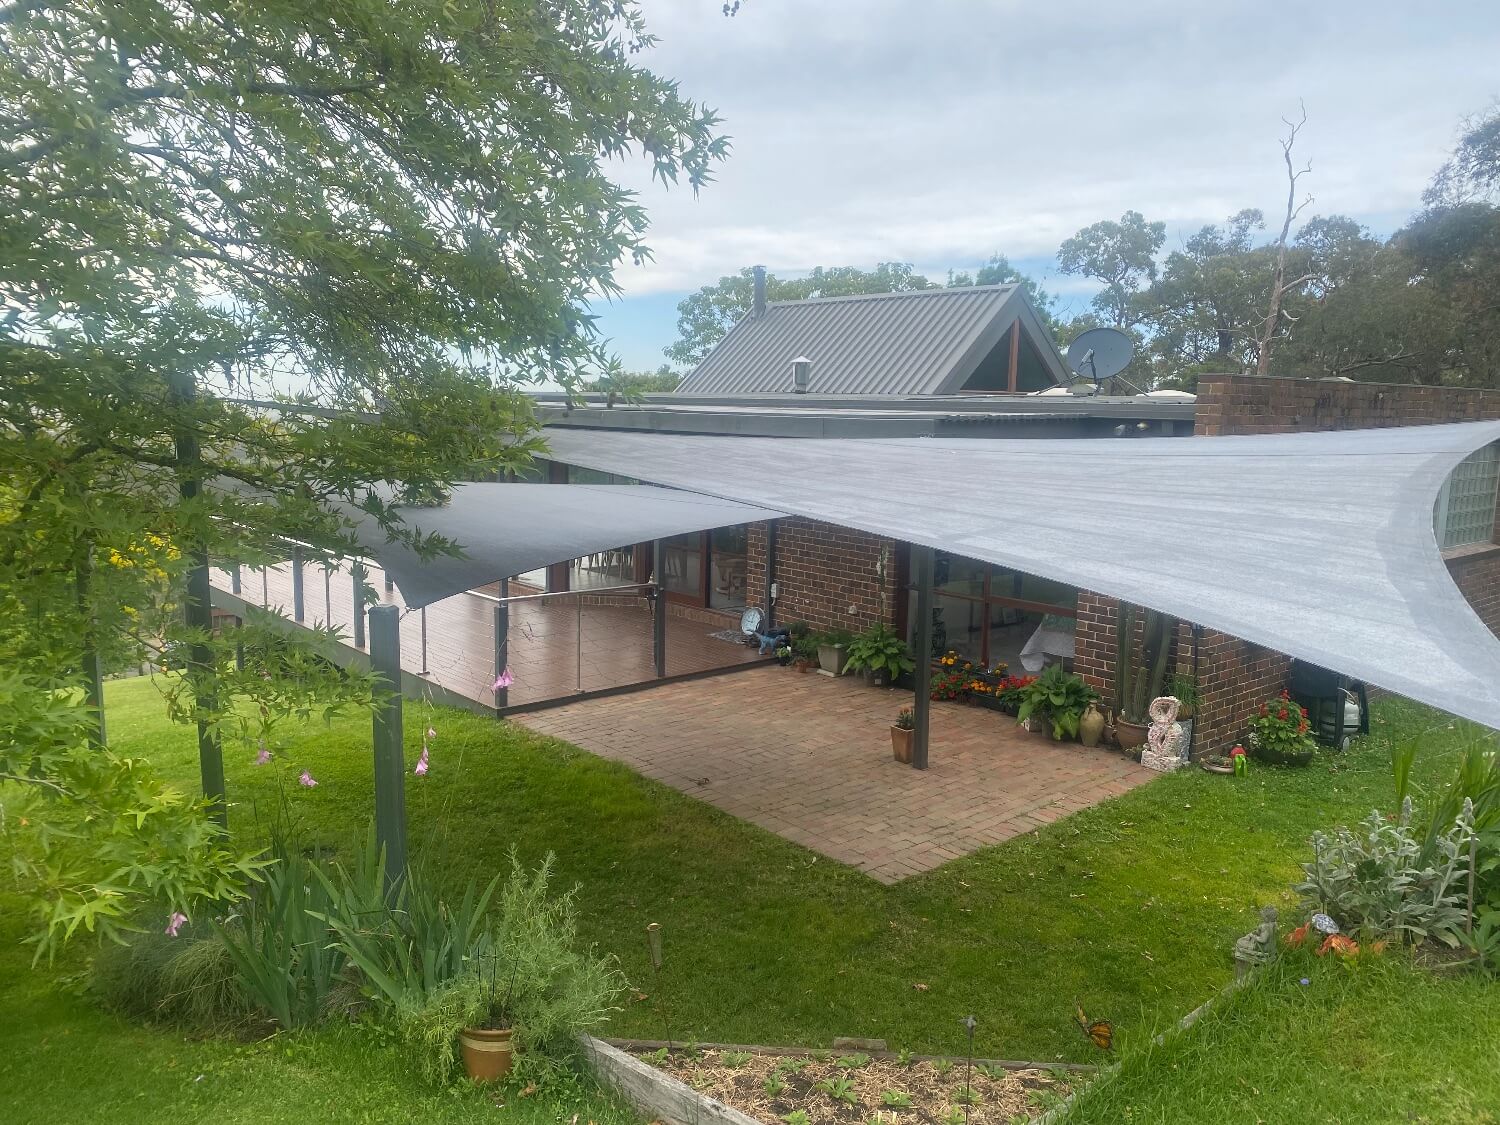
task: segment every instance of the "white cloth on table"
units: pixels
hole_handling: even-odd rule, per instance
[[[1073,659],[1075,652],[1075,619],[1047,613],[1021,650],[1020,661],[1028,673],[1038,673],[1044,668],[1048,657],[1060,659]]]

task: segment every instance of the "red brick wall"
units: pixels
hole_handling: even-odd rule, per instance
[[[1357,383],[1234,375],[1203,375],[1198,378],[1195,435],[1222,435],[1301,432],[1389,427],[1500,419],[1500,391],[1369,383]]]
[[[774,569],[778,590],[776,621],[781,625],[803,620],[816,630],[838,629],[858,632],[880,622],[895,625],[899,592],[896,542],[892,540],[833,525],[795,517],[778,520]],[[748,537],[748,587],[752,604],[758,603],[765,582],[767,524],[751,524]]]
[[[1450,573],[1461,592],[1473,607],[1480,618],[1496,635],[1500,637],[1500,547],[1481,548],[1475,549],[1459,549],[1448,554],[1447,565]],[[1500,527],[1500,515],[1497,515],[1497,527]]]

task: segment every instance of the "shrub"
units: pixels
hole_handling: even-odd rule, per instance
[[[902,730],[913,730],[915,725],[914,713],[913,708],[901,708],[893,725]]]
[[[1305,879],[1296,886],[1305,909],[1330,915],[1344,932],[1359,933],[1367,939],[1395,939],[1412,942],[1434,939],[1456,947],[1465,918],[1464,906],[1472,812],[1465,808],[1451,827],[1435,839],[1431,852],[1424,845],[1421,832],[1411,824],[1411,801],[1405,800],[1399,818],[1392,822],[1373,811],[1357,832],[1341,827],[1331,834],[1313,834],[1313,862],[1303,865]]]
[[[160,921],[149,928],[131,935],[122,942],[104,945],[92,961],[90,989],[105,1006],[128,1015],[209,1030],[227,1030],[247,1023],[256,1010],[245,992],[235,964],[221,938],[211,931],[205,938],[184,927],[176,938],[168,937]]]
[[[499,1019],[513,1026],[519,1050],[517,1066],[538,1079],[550,1075],[558,1061],[573,1052],[577,1035],[606,1021],[625,983],[612,959],[579,947],[575,893],[551,894],[553,856],[549,855],[533,873],[525,870],[512,852],[510,873],[500,892],[494,929],[484,938],[468,970],[443,984],[418,1004],[407,1003],[400,1015],[403,1033],[417,1051],[423,1075],[438,1083],[452,1075],[460,1030]]]
[[[1262,704],[1259,713],[1250,720],[1250,750],[1260,759],[1275,764],[1288,764],[1301,761],[1315,750],[1315,743],[1309,732],[1310,726],[1305,709],[1290,700],[1289,693],[1283,690],[1279,696]]]
[[[851,641],[848,647],[845,675],[857,671],[883,672],[892,682],[903,674],[912,671],[915,665],[909,646],[884,623],[880,623],[860,634]]]

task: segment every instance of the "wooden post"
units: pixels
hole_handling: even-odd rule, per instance
[[[667,603],[663,581],[664,550],[662,541],[658,538],[652,544],[654,595],[652,603],[652,637],[655,675],[659,678],[666,677],[666,619]]]
[[[1019,318],[1012,323],[1009,336],[1008,391],[1014,393],[1018,391],[1019,346],[1020,335]]]
[[[915,612],[917,617],[914,645],[914,719],[912,765],[914,769],[928,769],[934,562],[934,549],[914,543],[911,548],[911,573],[916,592]]]
[[[501,601],[496,604],[494,610],[494,647],[495,675],[497,682],[508,666],[508,650],[509,608],[506,600],[509,596],[509,586],[508,579],[501,579],[499,586]],[[503,709],[508,706],[508,687],[501,687],[494,690],[496,709]]]
[[[385,681],[383,687],[386,692],[375,711],[373,720],[375,823],[377,843],[384,850],[386,886],[389,892],[406,871],[407,862],[401,679],[399,612],[394,605],[380,605],[369,610],[370,654],[372,670]]]

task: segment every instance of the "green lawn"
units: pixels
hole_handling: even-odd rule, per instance
[[[1309,832],[1390,804],[1389,742],[1434,726],[1431,711],[1387,701],[1375,737],[1306,771],[1256,770],[1244,781],[1184,771],[1030,835],[890,888],[608,762],[515,726],[456,712],[407,708],[410,758],[422,725],[437,727],[431,775],[407,780],[413,852],[451,882],[490,875],[513,844],[528,861],[555,850],[562,881],[579,883],[589,938],[619,955],[629,978],[650,999],[629,1003],[612,1028],[615,1034],[661,1038],[664,1007],[676,1038],[819,1045],[838,1035],[874,1036],[924,1052],[959,1051],[962,1015],[978,1017],[977,1051],[995,1057],[1098,1061],[1069,1019],[1074,999],[1117,1023],[1126,1046],[1144,1041],[1218,990],[1232,975],[1228,947],[1269,900],[1285,903]],[[30,977],[0,1013],[0,1119],[13,1120],[4,1099],[58,1072],[65,1044],[86,1043],[75,1097],[99,1101],[101,1084],[118,1085],[116,1105],[142,1086],[142,1066],[168,1080],[169,1106],[212,1105],[206,1091],[291,1084],[313,1107],[355,1085],[341,1121],[447,1113],[456,1121],[482,1107],[476,1098],[423,1097],[399,1066],[368,1065],[369,1045],[331,1032],[286,1041],[253,1048],[185,1043],[168,1033],[127,1029]],[[288,772],[252,765],[253,751],[226,747],[233,828],[244,835],[261,831],[283,788],[305,841],[350,848],[362,834],[371,808],[369,723],[352,721],[302,731]],[[123,752],[145,756],[186,787],[196,783],[196,749],[191,732],[167,725],[153,685],[138,679],[108,686],[111,741]],[[1447,775],[1456,739],[1438,724],[1417,764],[1418,779]],[[645,958],[644,925],[660,921],[666,933],[666,970],[654,981]],[[25,956],[7,953],[0,974],[25,978]],[[304,765],[320,780],[312,791],[294,784]],[[19,933],[12,909],[1,926]]]
[[[1131,1055],[1114,1079],[1097,1083],[1082,1095],[1065,1125],[1102,1125],[1193,1122],[1197,1125],[1293,1121],[1348,1125],[1400,1122],[1494,1125],[1500,1121],[1500,1010],[1496,985],[1474,975],[1438,975],[1415,969],[1398,955],[1359,966],[1282,962],[1251,987],[1235,993],[1190,1029],[1160,1047]]]

